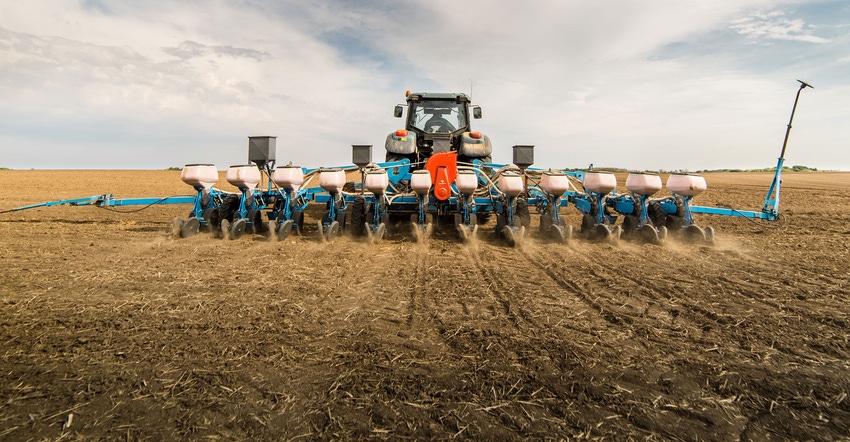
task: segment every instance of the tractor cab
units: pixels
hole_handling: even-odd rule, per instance
[[[486,162],[491,162],[492,146],[488,137],[479,132],[472,131],[470,127],[470,106],[472,109],[472,118],[481,119],[481,107],[470,105],[468,96],[462,93],[413,93],[407,92],[407,111],[405,127],[387,135],[386,146],[386,161],[398,161],[407,158],[416,170],[435,153],[457,151],[459,162],[471,162],[476,159]],[[395,117],[402,118],[404,105],[396,105],[394,113]]]

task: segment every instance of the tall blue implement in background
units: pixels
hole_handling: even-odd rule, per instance
[[[773,180],[766,196],[762,212],[769,214],[774,220],[778,215],[780,199],[781,173],[784,163],[784,158],[794,116],[801,91],[807,87],[814,88],[811,85],[800,80],[796,80],[801,84],[797,92],[788,125],[786,131],[780,156],[778,160]]]

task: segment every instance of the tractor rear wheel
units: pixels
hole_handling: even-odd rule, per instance
[[[527,199],[523,197],[519,197],[516,201],[516,207],[514,215],[515,216],[514,225],[518,227],[522,227],[529,228],[530,224],[530,212]]]
[[[656,226],[662,226],[666,225],[667,215],[664,210],[661,204],[657,201],[651,201],[648,206],[648,216],[652,223]]]
[[[220,220],[225,220],[232,221],[234,213],[238,212],[240,196],[237,194],[230,194],[224,198],[219,209]]]
[[[257,234],[261,234],[265,233],[267,228],[267,224],[263,220],[263,214],[260,210],[252,209],[248,214],[248,219],[252,225],[252,229],[253,233]]]
[[[348,210],[350,211],[351,225],[350,229],[352,236],[359,237],[365,236],[367,232],[366,221],[367,216],[366,209],[366,203],[363,197],[357,196]]]
[[[640,223],[638,218],[634,216],[630,215],[624,216],[622,226],[624,239],[628,239],[632,238],[635,231]]]
[[[550,213],[549,215],[548,210],[540,214],[540,224],[539,231],[544,234],[548,234],[553,223],[552,218]]]
[[[682,218],[676,215],[668,215],[666,221],[666,226],[668,230],[674,233],[680,233],[683,228],[683,223]]]
[[[301,210],[294,210],[292,214],[292,219],[294,226],[296,230],[296,234],[300,236],[302,234],[304,226],[304,212]]]
[[[505,215],[499,213],[496,217],[495,232],[498,237],[501,237],[503,234],[503,230],[504,228],[507,224],[506,220]]]
[[[596,224],[596,220],[593,216],[589,214],[583,215],[580,229],[580,233],[585,234],[590,234],[591,231]]]

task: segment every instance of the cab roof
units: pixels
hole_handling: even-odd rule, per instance
[[[450,100],[460,102],[470,102],[469,98],[466,94],[462,93],[439,93],[419,92],[414,93],[410,93],[407,97],[407,101],[432,100]]]

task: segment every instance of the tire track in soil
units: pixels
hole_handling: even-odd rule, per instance
[[[663,307],[669,306],[679,300],[646,280],[643,276],[664,268],[663,264],[650,263],[642,256],[636,257],[641,265],[629,268],[626,264],[635,257],[630,253],[612,260],[611,253],[605,253],[605,260],[595,254],[574,253],[574,248],[556,250],[557,258],[547,265],[538,257],[523,251],[523,257],[554,280],[566,287],[578,286],[595,287],[613,295],[602,298],[613,305],[615,294],[631,288],[636,288],[629,293],[630,298],[637,297],[647,302],[652,301]],[[617,382],[634,392],[635,402],[671,401],[675,394],[666,388],[676,391],[686,388],[689,399],[695,407],[677,407],[665,408],[665,412],[672,412],[678,416],[676,425],[700,428],[718,435],[734,436],[739,433],[740,420],[724,420],[720,425],[717,416],[722,415],[729,416],[729,411],[737,412],[736,408],[719,405],[719,397],[709,388],[693,390],[689,374],[673,375],[662,388],[660,381],[666,378],[658,372],[659,385],[655,385],[650,382],[629,382],[629,377],[619,378]],[[698,348],[702,345],[699,335],[690,333],[682,334],[674,329],[673,321],[667,322],[668,326],[654,334],[647,331],[658,329],[658,320],[648,316],[645,312],[635,316],[624,313],[611,313],[628,325],[627,332],[636,334],[629,339],[648,351],[626,355],[618,353],[621,358],[645,365],[675,367],[675,360],[690,352],[689,347]],[[567,255],[571,258],[579,257],[587,269],[592,284],[575,283],[565,278],[567,267],[560,263],[569,262]],[[646,429],[645,421],[664,418],[652,410],[634,410],[623,404],[629,410],[624,419],[636,428]],[[698,323],[704,322],[706,318],[690,314],[687,308],[683,314],[672,318],[680,322],[684,319]],[[696,327],[693,323],[676,325],[678,329]],[[674,438],[677,433],[665,431],[663,427],[660,433]],[[594,302],[600,310],[605,310],[605,302]],[[651,361],[647,365],[646,354],[653,354]],[[618,269],[615,275],[611,275],[610,268]],[[651,369],[645,375],[652,381]],[[615,369],[613,377],[619,376]],[[676,334],[668,336],[667,331]],[[671,373],[678,372],[674,367]],[[646,270],[645,264],[651,268]]]
[[[632,276],[632,271],[628,266],[619,267],[616,280],[620,282],[627,281],[631,284],[621,287],[627,289],[636,288],[637,293],[646,294],[651,301],[668,304],[674,302],[702,314],[711,321],[716,321],[719,315],[689,301],[687,296],[675,296],[674,294],[684,295],[686,293],[680,288],[676,287],[676,283],[663,278],[648,279],[647,275],[667,274],[674,273],[662,263],[660,266],[651,260],[641,260],[640,265],[641,276]],[[679,275],[676,281],[695,285],[699,279],[708,283],[707,276],[714,278],[724,273],[718,266],[713,271],[702,272],[700,268],[708,263],[702,261],[699,266],[692,266],[690,271],[698,273],[683,277]],[[599,277],[599,270],[610,266],[610,262],[581,256],[588,264],[595,266],[589,270],[591,274]],[[737,305],[738,309],[750,306]],[[682,262],[682,259],[675,259],[676,262]]]
[[[735,337],[743,348],[752,347],[750,341],[755,337],[766,347],[784,354],[805,360],[818,360],[800,349],[800,344],[806,345],[808,350],[829,359],[837,357],[833,348],[821,344],[831,339],[846,343],[846,331],[847,321],[838,317],[847,318],[843,310],[821,302],[819,308],[815,310],[801,305],[794,292],[803,293],[807,290],[816,293],[824,291],[824,287],[815,281],[822,281],[828,285],[833,281],[829,278],[813,278],[808,281],[804,279],[797,279],[798,286],[793,286],[786,280],[780,281],[783,277],[777,266],[782,264],[766,263],[745,255],[738,255],[747,265],[723,265],[713,260],[704,264],[711,267],[710,274],[715,275],[716,279],[735,288],[735,296],[725,297],[727,311],[728,301],[736,300],[733,311],[746,311],[753,308],[753,303],[744,303],[743,299],[754,301],[766,307],[755,314],[747,315],[760,317],[758,334],[753,332],[753,321],[749,318],[740,319],[736,325],[744,324],[748,329],[736,330]],[[818,330],[819,342],[809,343],[809,331],[801,332],[798,327],[783,327],[784,323],[790,318],[795,318],[799,321],[806,321]],[[777,334],[773,331],[783,329],[785,333]],[[766,283],[758,280],[777,281],[773,283]],[[764,328],[764,322],[773,324]],[[801,270],[795,267],[789,270],[796,271]]]
[[[606,316],[607,312],[579,293],[578,296],[564,296],[564,290],[574,295],[578,292],[573,285],[564,284],[563,281],[548,274],[549,270],[546,265],[533,262],[527,257],[527,253],[521,247],[511,248],[499,242],[495,244],[488,244],[483,254],[474,249],[467,249],[470,262],[474,264],[477,272],[483,280],[488,282],[490,296],[494,296],[514,326],[519,329],[550,330],[569,340],[574,340],[576,333],[593,342],[600,340],[600,330],[606,330],[613,320]],[[518,265],[518,257],[530,262],[532,266]],[[535,319],[534,313],[539,313],[538,317],[547,316],[545,321]],[[555,330],[558,327],[564,328],[569,336]],[[554,324],[549,322],[552,316],[558,319]],[[588,311],[596,312],[596,315],[586,315]],[[612,323],[616,323],[620,318],[614,318]],[[522,295],[525,293],[533,293],[533,295]]]
[[[713,254],[713,259],[704,260],[700,264],[705,273],[720,283],[721,289],[728,286],[734,287],[739,295],[765,306],[762,310],[768,313],[792,313],[796,316],[805,317],[816,323],[829,323],[840,330],[846,328],[846,321],[842,320],[835,321],[836,315],[843,315],[843,305],[833,306],[821,305],[821,309],[816,311],[806,307],[796,306],[798,298],[792,292],[803,293],[807,292],[816,293],[825,292],[824,285],[837,284],[836,280],[821,274],[812,273],[796,267],[788,270],[796,272],[806,272],[812,275],[807,278],[797,278],[791,283],[777,267],[783,264],[769,263],[741,253],[734,256],[744,262],[739,265],[720,260],[722,251]],[[725,298],[727,307],[730,301],[738,301],[734,307],[745,310],[753,308],[753,304],[740,302],[733,295]],[[776,297],[776,292],[787,291],[783,298]],[[823,307],[830,307],[830,314],[823,314]],[[717,314],[708,311],[710,317]],[[702,307],[693,305],[696,310]]]
[[[408,313],[406,323],[408,328],[414,328],[421,319],[417,321],[417,316],[421,314],[421,310],[425,309],[427,304],[425,295],[427,286],[426,273],[426,266],[428,253],[428,249],[422,244],[415,244],[415,262],[413,268],[413,275],[408,300]]]
[[[531,264],[541,269],[551,278],[566,288],[573,288],[577,295],[604,315],[611,325],[621,326],[625,324],[643,331],[642,335],[647,341],[666,346],[672,345],[670,339],[657,332],[665,330],[677,335],[685,333],[689,341],[695,344],[701,342],[700,333],[710,329],[717,323],[714,319],[717,315],[701,307],[691,304],[683,297],[675,297],[647,282],[645,275],[664,270],[663,265],[650,262],[642,257],[639,265],[640,276],[633,276],[631,268],[623,263],[635,259],[627,254],[613,261],[610,253],[604,253],[605,260],[594,253],[588,254],[572,248],[568,249],[556,249],[557,259],[547,266],[538,258],[528,253],[522,254]],[[582,261],[585,274],[574,280],[569,280],[564,276],[569,269],[560,263],[574,261],[576,257]],[[648,314],[652,306],[665,307],[673,307],[662,311],[666,317]],[[630,305],[634,313],[616,311]],[[617,268],[615,276],[610,276],[611,268]],[[583,292],[599,295],[592,299]],[[626,299],[617,298],[615,294],[625,294]],[[702,312],[704,316],[693,314],[693,311]],[[658,267],[647,269],[646,265]],[[674,308],[678,304],[685,308]]]
[[[631,268],[620,264],[613,266],[609,256],[604,262],[594,254],[579,254],[579,258],[592,267],[587,270],[596,280],[601,279],[606,282],[607,292],[619,292],[611,287],[619,287],[619,291],[636,288],[630,291],[630,297],[634,297],[634,293],[645,293],[654,302],[661,301],[660,305],[668,305],[672,302],[683,308],[670,308],[671,323],[676,322],[687,328],[704,332],[719,328],[725,336],[741,342],[742,347],[750,346],[745,341],[752,338],[751,333],[735,327],[748,322],[747,318],[736,318],[733,313],[752,312],[755,305],[741,301],[747,299],[758,302],[762,307],[756,312],[747,314],[775,320],[777,314],[793,311],[818,323],[823,323],[821,315],[775,302],[764,298],[764,286],[753,283],[748,283],[737,276],[744,268],[750,276],[750,266],[736,266],[725,261],[719,262],[715,259],[700,260],[697,265],[692,266],[692,273],[685,281],[691,284],[701,281],[708,283],[725,282],[734,284],[735,291],[743,297],[727,296],[723,298],[723,309],[731,313],[717,313],[694,302],[693,297],[675,287],[675,284],[663,279],[656,280],[656,284],[647,284],[645,274],[653,274],[657,271],[665,271],[663,264],[657,270],[651,267],[659,267],[655,262],[638,257],[641,261],[640,270],[644,275],[635,277],[630,274]],[[794,357],[811,359],[791,346],[777,345],[777,341],[761,336],[764,346]],[[775,274],[760,273],[771,269],[767,266],[759,265],[759,276],[775,278]],[[616,279],[604,276],[612,266],[618,269]],[[668,258],[677,262],[692,261],[690,257],[678,257],[672,256]],[[830,322],[832,327],[842,331],[843,320]],[[614,305],[623,303],[610,297],[608,303]],[[670,290],[659,289],[658,284],[670,286]],[[673,296],[666,291],[677,293],[682,296]],[[630,285],[622,286],[622,281],[628,281]],[[672,249],[672,255],[676,255],[678,251]],[[698,338],[693,338],[693,342],[699,342]],[[779,329],[782,324],[777,324],[775,328]],[[813,348],[812,351],[822,352]],[[624,313],[628,317],[634,317]]]
[[[594,282],[598,279],[598,275],[594,273],[591,274],[592,278],[588,278],[584,277],[573,280],[568,279],[562,275],[571,273],[569,269],[558,263],[566,260],[559,250],[557,253],[560,259],[551,261],[548,265],[544,263],[537,257],[533,256],[526,250],[522,248],[518,248],[519,254],[530,264],[544,274],[553,282],[573,295],[582,302],[597,312],[601,318],[611,325],[632,324],[633,318],[605,308],[598,302],[599,296],[593,298],[587,294],[596,292],[588,289],[593,285],[586,282],[589,279]],[[606,288],[598,287],[600,292],[604,293]],[[556,271],[551,268],[556,267],[562,271]]]
[[[592,254],[579,256],[586,264],[592,266],[587,271],[597,280],[604,280],[609,285],[619,288],[621,292],[627,292],[632,303],[638,300],[645,302],[645,307],[641,315],[634,315],[635,319],[647,317],[650,305],[670,305],[671,302],[682,305],[689,309],[684,314],[699,322],[703,322],[702,319],[688,314],[691,309],[704,314],[708,319],[715,320],[717,315],[699,306],[688,302],[684,296],[675,297],[672,293],[682,293],[682,291],[663,278],[651,278],[647,275],[657,275],[669,272],[669,268],[657,265],[650,260],[644,259],[640,262],[638,277],[633,275],[631,266],[617,266],[616,278],[610,278],[605,274],[610,272],[611,265],[610,260],[604,261]],[[677,309],[671,309],[666,313],[671,322],[679,320],[683,312]],[[686,280],[680,279],[680,282],[696,283],[692,278]],[[619,304],[624,305],[622,300],[617,300]],[[664,290],[658,286],[665,286]],[[629,255],[626,259],[632,259]]]
[[[505,285],[502,279],[497,276],[500,271],[500,266],[503,270],[505,265],[500,265],[494,263],[498,263],[504,264],[507,259],[502,249],[492,246],[488,246],[487,251],[489,255],[495,255],[496,259],[490,267],[485,266],[479,254],[474,253],[466,248],[466,252],[468,259],[474,266],[475,270],[486,285],[478,285],[482,288],[481,292],[495,299],[500,307],[502,312],[513,326],[518,329],[522,329],[525,323],[530,324],[536,327],[536,322],[525,315],[519,308],[514,308],[511,302],[511,295],[504,289]]]

